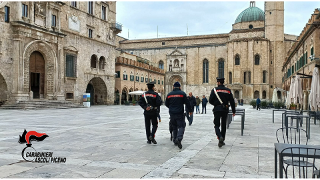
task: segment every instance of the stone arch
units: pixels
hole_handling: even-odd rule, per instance
[[[105,68],[106,60],[104,56],[101,56],[99,59],[99,69],[104,70]]]
[[[183,78],[179,75],[172,75],[169,79],[168,84],[169,82],[169,91],[168,93],[172,91],[173,89],[173,87],[174,83],[178,81],[180,83],[182,91],[183,89],[183,84],[184,86]]]
[[[96,68],[97,67],[97,63],[98,59],[96,55],[94,54],[93,54],[90,59],[90,67],[92,68]]]
[[[256,99],[260,97],[259,91],[256,90],[254,93],[254,99]]]
[[[0,106],[6,101],[8,100],[8,89],[7,84],[4,78],[0,72]]]
[[[46,82],[44,98],[49,98],[49,99],[53,98],[54,93],[58,87],[56,87],[56,83],[55,79],[57,79],[57,59],[56,54],[51,45],[46,42],[40,40],[36,40],[31,42],[27,45],[23,54],[23,61],[24,65],[23,74],[24,81],[23,82],[23,91],[28,93],[29,91],[30,77],[30,69],[29,71],[30,63],[30,58],[31,54],[35,51],[37,51],[41,53],[44,59],[45,63],[45,84]]]
[[[89,82],[86,89],[86,93],[90,93],[90,99],[91,105],[102,105],[107,104],[107,98],[108,96],[107,91],[107,87],[105,82],[99,77],[93,77]]]

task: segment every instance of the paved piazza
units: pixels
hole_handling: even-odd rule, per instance
[[[161,121],[156,135],[157,145],[150,145],[146,143],[143,114],[141,106],[126,106],[94,106],[90,108],[60,109],[32,110],[8,110],[0,109],[0,178],[274,178],[274,145],[276,141],[275,132],[281,125],[281,112],[275,112],[275,123],[272,123],[272,110],[264,109],[257,111],[247,104],[240,108],[246,108],[246,117],[244,135],[240,136],[240,117],[237,115],[227,131],[226,140],[226,145],[221,148],[217,146],[218,142],[214,134],[213,123],[212,106],[209,104],[207,114],[195,114],[192,126],[187,125],[184,138],[182,142],[183,147],[181,150],[171,142],[168,127],[169,118],[168,110],[165,106],[161,106]],[[19,137],[24,130],[45,133],[50,136],[40,142],[32,141],[32,147],[38,152],[53,152],[53,157],[66,157],[66,163],[36,163],[24,161],[20,153],[27,145],[18,143]],[[316,144],[320,137],[319,126],[311,123],[311,138],[308,144]]]

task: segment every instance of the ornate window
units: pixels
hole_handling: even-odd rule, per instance
[[[219,60],[218,61],[218,77],[220,78],[224,78],[224,61],[225,60],[221,59]]]
[[[263,71],[263,83],[266,83],[267,75],[267,71]]]
[[[255,55],[255,65],[259,65],[260,63],[260,57],[257,53],[257,55]]]
[[[240,56],[237,54],[235,57],[235,65],[240,65]]]
[[[203,83],[208,83],[208,69],[209,67],[208,64],[209,66],[208,61],[206,58],[203,62]]]
[[[160,69],[164,69],[164,64],[162,60],[160,60],[159,63],[159,67]]]
[[[91,68],[96,68],[97,59],[96,55],[92,55],[91,58]]]

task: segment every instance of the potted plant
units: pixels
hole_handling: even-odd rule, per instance
[[[262,109],[266,109],[267,105],[267,101],[261,101],[261,107]]]
[[[282,102],[277,102],[279,103],[279,107],[284,109],[285,108],[285,104]]]
[[[132,102],[133,105],[137,104],[136,103],[135,99],[133,99]]]
[[[251,100],[250,103],[251,107],[252,105],[254,109],[256,106],[256,100]]]
[[[280,109],[280,102],[274,102],[273,104],[275,108],[276,109]]]
[[[296,110],[296,106],[297,107],[295,104],[291,103],[290,106],[290,110]]]
[[[125,105],[129,105],[129,102],[127,101],[125,101]]]

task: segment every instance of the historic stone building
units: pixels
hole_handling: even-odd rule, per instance
[[[301,75],[302,86],[303,92],[303,102],[299,102],[299,104],[303,105],[303,108],[306,109],[308,108],[308,96],[310,92],[311,87],[312,75],[316,64],[320,65],[320,20],[320,14],[319,9],[315,9],[314,13],[311,16],[309,20],[298,37],[296,42],[292,46],[288,52],[282,67],[283,79],[283,89],[289,91],[291,83],[292,78],[297,75]]]
[[[246,102],[258,97],[271,100],[274,87],[282,87],[282,74],[281,69],[287,53],[297,36],[284,34],[284,2],[278,2],[274,1],[266,2],[264,11],[255,6],[255,2],[251,1],[250,6],[239,14],[235,19],[232,29],[229,33],[165,38],[130,40],[124,39],[119,42],[119,48],[123,51],[148,59],[155,64],[164,65],[165,77],[165,94],[171,92],[174,81],[179,81],[182,85],[182,90],[186,92],[193,92],[194,95],[209,95],[213,87],[216,87],[216,77],[225,77],[227,86],[231,89],[234,95],[238,99],[242,99]]]
[[[15,1],[3,2],[2,0],[0,8],[0,23],[1,27],[0,40],[0,101],[5,101],[14,103],[18,101],[28,101],[33,99],[50,100],[67,100],[78,103],[82,102],[82,96],[84,92],[91,93],[91,104],[114,104],[115,73],[115,49],[116,45],[115,38],[116,34],[120,32],[122,27],[116,23],[116,2],[112,1],[91,1],[51,2],[39,1],[35,2],[27,1]]]
[[[164,95],[164,73],[163,66],[159,68],[154,66],[150,64],[149,60],[130,54],[123,52],[117,57],[115,70],[117,75],[115,81],[115,100],[116,104],[124,104],[125,101],[132,101],[133,99],[138,100],[140,95],[130,95],[127,93],[134,91],[148,91],[146,84],[149,82],[154,81],[156,82],[155,87],[157,92],[161,94],[161,98],[164,100],[165,96]]]

